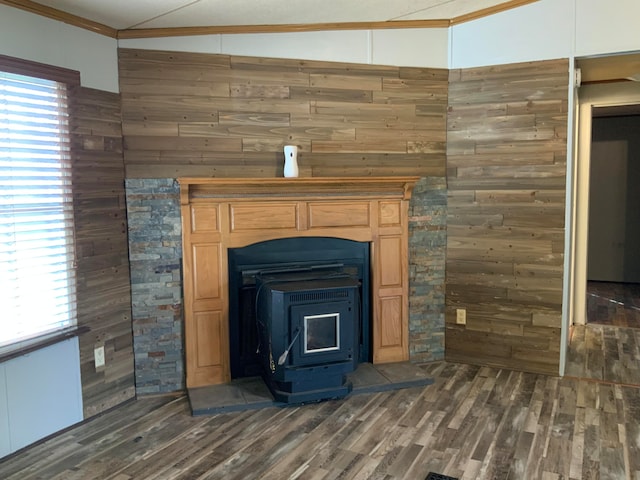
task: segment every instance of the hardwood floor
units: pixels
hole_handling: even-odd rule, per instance
[[[634,283],[622,283],[590,281],[587,284],[587,324],[596,324],[635,328],[640,328],[640,284]]]
[[[466,479],[640,479],[640,329],[615,326],[628,317],[618,304],[605,303],[597,322],[573,328],[565,378],[560,378],[466,365],[439,362],[420,366],[435,380],[434,385],[282,409],[276,408],[192,418],[186,397],[147,397],[126,405],[0,462],[0,479],[226,479],[320,479],[424,479],[429,471]],[[611,287],[600,285],[599,298],[613,298]]]
[[[573,377],[591,379],[607,382],[636,386],[640,388],[640,328],[627,328],[596,324],[574,325],[570,346],[568,352],[568,360],[565,375]]]
[[[421,366],[434,377],[434,385],[391,392],[357,395],[345,399],[282,409],[276,408],[192,418],[186,397],[141,398],[5,460],[0,465],[0,479],[33,479],[258,479],[271,480],[294,479],[326,480],[333,479],[424,479],[430,471],[464,479],[640,479],[640,389],[631,386],[577,378],[560,378],[482,367],[441,362]]]

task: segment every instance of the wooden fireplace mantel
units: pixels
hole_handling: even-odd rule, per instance
[[[228,382],[230,378],[229,364],[228,291],[228,249],[241,247],[265,240],[304,236],[335,237],[371,243],[373,363],[385,363],[408,360],[408,207],[413,187],[419,177],[307,177],[303,178],[179,178],[182,221],[186,376],[188,388]]]

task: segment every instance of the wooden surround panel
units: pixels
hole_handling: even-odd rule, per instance
[[[408,361],[408,206],[413,186],[419,177],[349,178],[311,178],[234,179],[222,178],[180,178],[184,274],[186,380],[188,388],[230,382],[228,318],[228,275],[227,250],[267,240],[303,236],[321,236],[342,238],[371,243],[373,363]]]

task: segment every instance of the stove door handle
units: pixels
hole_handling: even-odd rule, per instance
[[[300,333],[300,328],[298,327],[294,336],[294,337],[291,342],[287,348],[279,358],[278,361],[278,365],[280,366],[284,364],[288,356],[290,350],[293,345],[297,339]]]

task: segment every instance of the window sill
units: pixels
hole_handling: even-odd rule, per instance
[[[49,335],[43,338],[36,338],[26,345],[15,349],[4,351],[7,347],[0,349],[0,363],[2,363],[10,360],[36,351],[61,342],[80,335],[89,332],[91,328],[84,326],[80,327],[74,326]]]

